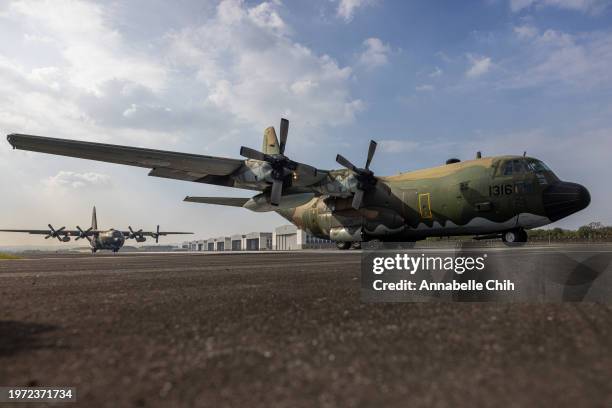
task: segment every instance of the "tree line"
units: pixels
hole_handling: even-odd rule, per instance
[[[585,241],[612,241],[612,226],[606,226],[599,222],[592,222],[583,226],[582,226],[575,230],[558,228],[546,229],[534,229],[528,231],[529,240],[538,241]]]

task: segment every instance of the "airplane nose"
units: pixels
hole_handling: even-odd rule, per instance
[[[590,204],[591,199],[589,191],[583,186],[577,183],[565,182],[560,182],[550,186],[543,191],[543,203],[545,212],[548,218],[553,222],[568,216],[585,208]]]

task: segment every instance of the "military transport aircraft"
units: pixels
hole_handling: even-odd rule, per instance
[[[135,239],[135,241],[140,243],[146,241],[146,236],[154,237],[156,244],[161,236],[179,234],[194,234],[191,232],[160,232],[158,224],[156,231],[152,232],[140,230],[134,231],[131,226],[128,227],[129,231],[124,231],[116,230],[112,228],[108,230],[99,230],[97,220],[96,209],[94,205],[93,209],[91,225],[86,231],[77,225],[75,230],[66,230],[64,226],[56,230],[51,224],[48,224],[49,230],[40,230],[0,229],[0,232],[19,232],[32,234],[45,235],[45,239],[52,238],[56,238],[61,242],[69,242],[71,237],[75,237],[75,242],[83,238],[88,240],[92,253],[102,250],[110,250],[114,253],[118,252],[124,244],[127,239]]]
[[[32,151],[148,168],[151,176],[260,191],[252,198],[186,197],[185,201],[241,207],[257,212],[275,211],[297,226],[316,236],[333,240],[340,249],[358,248],[363,241],[373,240],[403,242],[411,242],[433,236],[473,235],[477,238],[500,238],[507,243],[518,243],[527,241],[526,230],[553,222],[585,208],[590,202],[589,190],[578,184],[561,181],[542,161],[525,155],[482,157],[478,152],[476,160],[461,161],[450,158],[445,165],[388,176],[376,176],[370,168],[377,144],[371,140],[364,168],[357,167],[341,155],[337,155],[336,161],[345,168],[336,170],[322,170],[290,159],[285,154],[289,123],[286,119],[281,119],[279,139],[273,127],[265,129],[261,151],[242,146],[240,153],[246,160],[217,157],[19,134],[11,134],[6,137],[13,148]]]

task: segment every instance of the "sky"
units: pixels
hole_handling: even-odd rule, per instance
[[[571,229],[595,220],[612,225],[610,177],[612,142],[612,0],[522,0],[418,1],[360,0],[266,1],[146,0],[94,2],[79,0],[1,0],[0,15],[0,134],[24,133],[238,158],[241,145],[260,148],[264,127],[278,124],[282,116],[291,120],[286,155],[324,169],[339,167],[334,160],[338,152],[359,164],[364,162],[370,138],[380,143],[371,167],[379,176],[439,165],[449,158],[472,159],[479,150],[488,155],[524,153],[544,160],[561,179],[585,184],[593,195],[590,207],[553,225]],[[0,145],[0,228],[43,228],[49,222],[58,227],[89,226],[92,205],[97,206],[100,227],[153,229],[158,223],[166,229],[195,231],[195,239],[270,229],[287,223],[275,213],[253,213],[243,209],[183,203],[184,195],[250,197],[252,192],[152,177],[143,169],[14,150],[2,139]],[[0,234],[0,245],[45,244],[40,236]]]

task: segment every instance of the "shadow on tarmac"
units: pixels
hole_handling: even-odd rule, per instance
[[[61,329],[60,327],[52,325],[15,321],[4,321],[0,320],[0,357],[5,356],[10,356],[18,353],[23,352],[41,349],[47,349],[66,348],[66,346],[57,346],[54,341],[41,338],[43,334]]]

